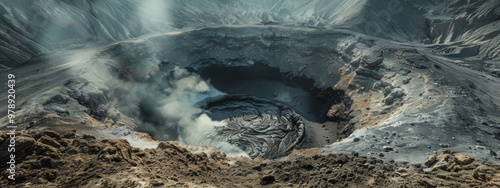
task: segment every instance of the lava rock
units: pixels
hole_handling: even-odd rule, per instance
[[[70,131],[64,135],[62,136],[65,138],[71,139],[76,137],[76,129],[75,131],[74,129]]]
[[[84,139],[96,139],[94,136],[85,134],[81,137]]]
[[[426,167],[430,167],[436,162],[437,158],[437,156],[433,155],[431,157],[430,155],[425,163],[424,163]]]
[[[359,153],[357,152],[353,152],[351,153],[354,157],[358,157],[359,155]]]
[[[40,142],[56,148],[60,148],[61,146],[61,144],[54,139],[46,135],[42,136],[37,142]]]
[[[54,96],[45,102],[45,104],[55,103],[60,104],[67,104],[69,101],[69,97],[61,95],[62,94],[58,94]]]
[[[261,165],[257,165],[251,168],[254,170],[261,171],[262,170],[262,166]]]
[[[46,135],[59,141],[60,140],[62,139],[62,136],[58,133],[54,131],[49,130],[45,130],[45,131],[40,132],[42,133],[37,134],[37,138],[41,137],[42,136]]]
[[[390,146],[383,146],[383,151],[385,152],[389,152],[394,150],[394,148]]]
[[[307,170],[311,170],[315,167],[311,164],[304,164],[300,166],[302,168]]]
[[[336,180],[335,178],[331,178],[326,181],[330,182],[328,183],[335,184]]]
[[[163,186],[164,184],[164,182],[156,180],[153,180],[151,183],[152,186]]]
[[[361,75],[367,77],[378,79],[382,78],[381,77],[377,72],[368,68],[364,67],[360,67],[355,70],[356,74]]]
[[[402,84],[408,84],[411,79],[412,78],[405,78],[402,80]]]
[[[273,184],[275,181],[275,177],[272,175],[266,175],[262,177],[261,180],[260,184],[262,185],[266,185]]]
[[[39,155],[45,156],[49,156],[51,158],[56,159],[60,159],[62,154],[61,153],[58,149],[52,146],[45,144],[41,142],[36,142],[35,145],[35,149],[34,151]]]
[[[461,153],[457,153],[456,155],[455,153],[455,160],[458,164],[463,165],[467,165],[473,162],[474,160],[475,159],[467,155]]]
[[[385,99],[385,103],[386,105],[390,105],[394,103],[394,97],[392,96],[390,96]]]
[[[16,146],[15,147],[16,151],[15,152],[16,158],[18,158],[26,156],[30,154],[31,154],[34,149],[36,140],[30,135],[24,134],[17,134],[15,138],[15,142]],[[10,144],[10,138],[6,137],[0,137],[0,148],[4,148],[4,151],[0,152],[0,161],[9,161],[11,152],[7,152],[8,145]],[[3,134],[0,136],[8,136],[4,133],[6,132],[0,132]]]

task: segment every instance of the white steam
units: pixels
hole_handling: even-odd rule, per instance
[[[222,95],[223,93],[210,86],[198,76],[188,72],[185,69],[175,68],[172,74],[172,78],[169,80],[171,87],[165,90],[167,97],[160,101],[161,105],[160,111],[165,118],[169,120],[170,124],[173,121],[177,128],[178,139],[179,143],[202,146],[209,146],[217,149],[229,155],[236,155],[249,157],[248,154],[236,146],[232,145],[222,138],[217,134],[216,127],[228,125],[223,121],[214,121],[207,114],[202,114],[202,110],[197,108],[193,107],[195,103],[207,97]],[[168,123],[164,126],[171,126]]]

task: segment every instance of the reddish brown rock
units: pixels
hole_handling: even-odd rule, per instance
[[[433,155],[431,157],[430,155],[425,163],[424,163],[426,167],[430,167],[436,162],[437,158],[437,156]]]
[[[0,178],[0,187],[142,187],[192,187],[196,185],[208,187],[253,187],[257,186],[272,187],[435,187],[497,187],[500,183],[500,165],[481,161],[476,161],[465,155],[449,152],[429,158],[427,164],[435,163],[425,172],[421,165],[414,164],[404,167],[377,159],[339,154],[323,155],[302,155],[308,152],[298,152],[282,159],[270,160],[228,157],[224,153],[204,147],[199,147],[203,152],[199,152],[192,146],[180,145],[176,142],[161,142],[156,149],[144,149],[134,148],[124,139],[88,139],[59,137],[53,132],[45,132],[33,135],[20,134],[19,138],[25,148],[32,148],[32,154],[20,157],[15,185],[10,185],[6,178]],[[1,171],[0,176],[7,177],[7,171]],[[72,143],[65,146],[56,143]]]
[[[454,155],[455,159],[455,160],[458,164],[463,165],[467,165],[473,162],[474,160],[475,159],[467,155],[459,153],[458,153]]]

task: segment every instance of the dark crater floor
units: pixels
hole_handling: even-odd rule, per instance
[[[254,158],[258,157],[265,158],[274,158],[289,154],[292,149],[303,140],[305,133],[305,127],[303,117],[292,109],[284,104],[277,101],[252,96],[236,95],[224,95],[205,99],[197,104],[200,108],[205,109],[207,114],[214,120],[227,122],[227,126],[222,127],[218,127],[217,131],[221,137],[226,139],[232,144],[236,145],[248,153],[250,157]]]
[[[212,85],[219,90],[226,93],[231,94],[247,95],[270,99],[286,104],[310,121],[319,122],[323,123],[330,120],[326,116],[327,112],[333,104],[342,102],[344,93],[341,91],[336,91],[330,88],[321,88],[315,87],[315,80],[304,77],[293,75],[290,73],[282,72],[277,68],[257,62],[243,66],[228,66],[216,64],[203,67],[192,71],[202,76],[205,80],[209,80]]]
[[[202,66],[197,65],[197,69],[191,69],[216,88],[229,95],[209,98],[196,104],[201,108],[213,119],[227,122],[227,126],[218,129],[220,135],[231,143],[239,147],[248,153],[250,157],[275,158],[289,154],[295,148],[321,147],[335,140],[340,124],[331,118],[326,117],[327,112],[333,104],[342,103],[344,91],[336,91],[330,88],[316,88],[314,80],[305,77],[297,76],[281,71],[277,68],[257,62],[251,62],[249,65],[231,66],[209,63]]]

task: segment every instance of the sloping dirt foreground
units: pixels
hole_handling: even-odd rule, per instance
[[[441,156],[430,156],[425,165],[398,163],[373,158],[359,157],[355,154],[351,155],[333,155],[321,156],[316,154],[314,149],[295,151],[287,157],[273,161],[260,159],[252,160],[247,158],[229,157],[222,153],[210,148],[181,145],[174,142],[161,142],[156,149],[140,149],[131,147],[127,141],[122,139],[103,139],[99,140],[87,135],[80,137],[73,131],[62,135],[56,132],[48,130],[34,134],[18,132],[16,138],[17,160],[15,181],[8,180],[7,162],[9,158],[6,151],[0,153],[1,169],[0,187],[262,187],[430,187],[500,187],[500,165],[476,160],[466,155],[445,151]],[[6,149],[9,141],[5,132],[1,132],[0,147]]]

